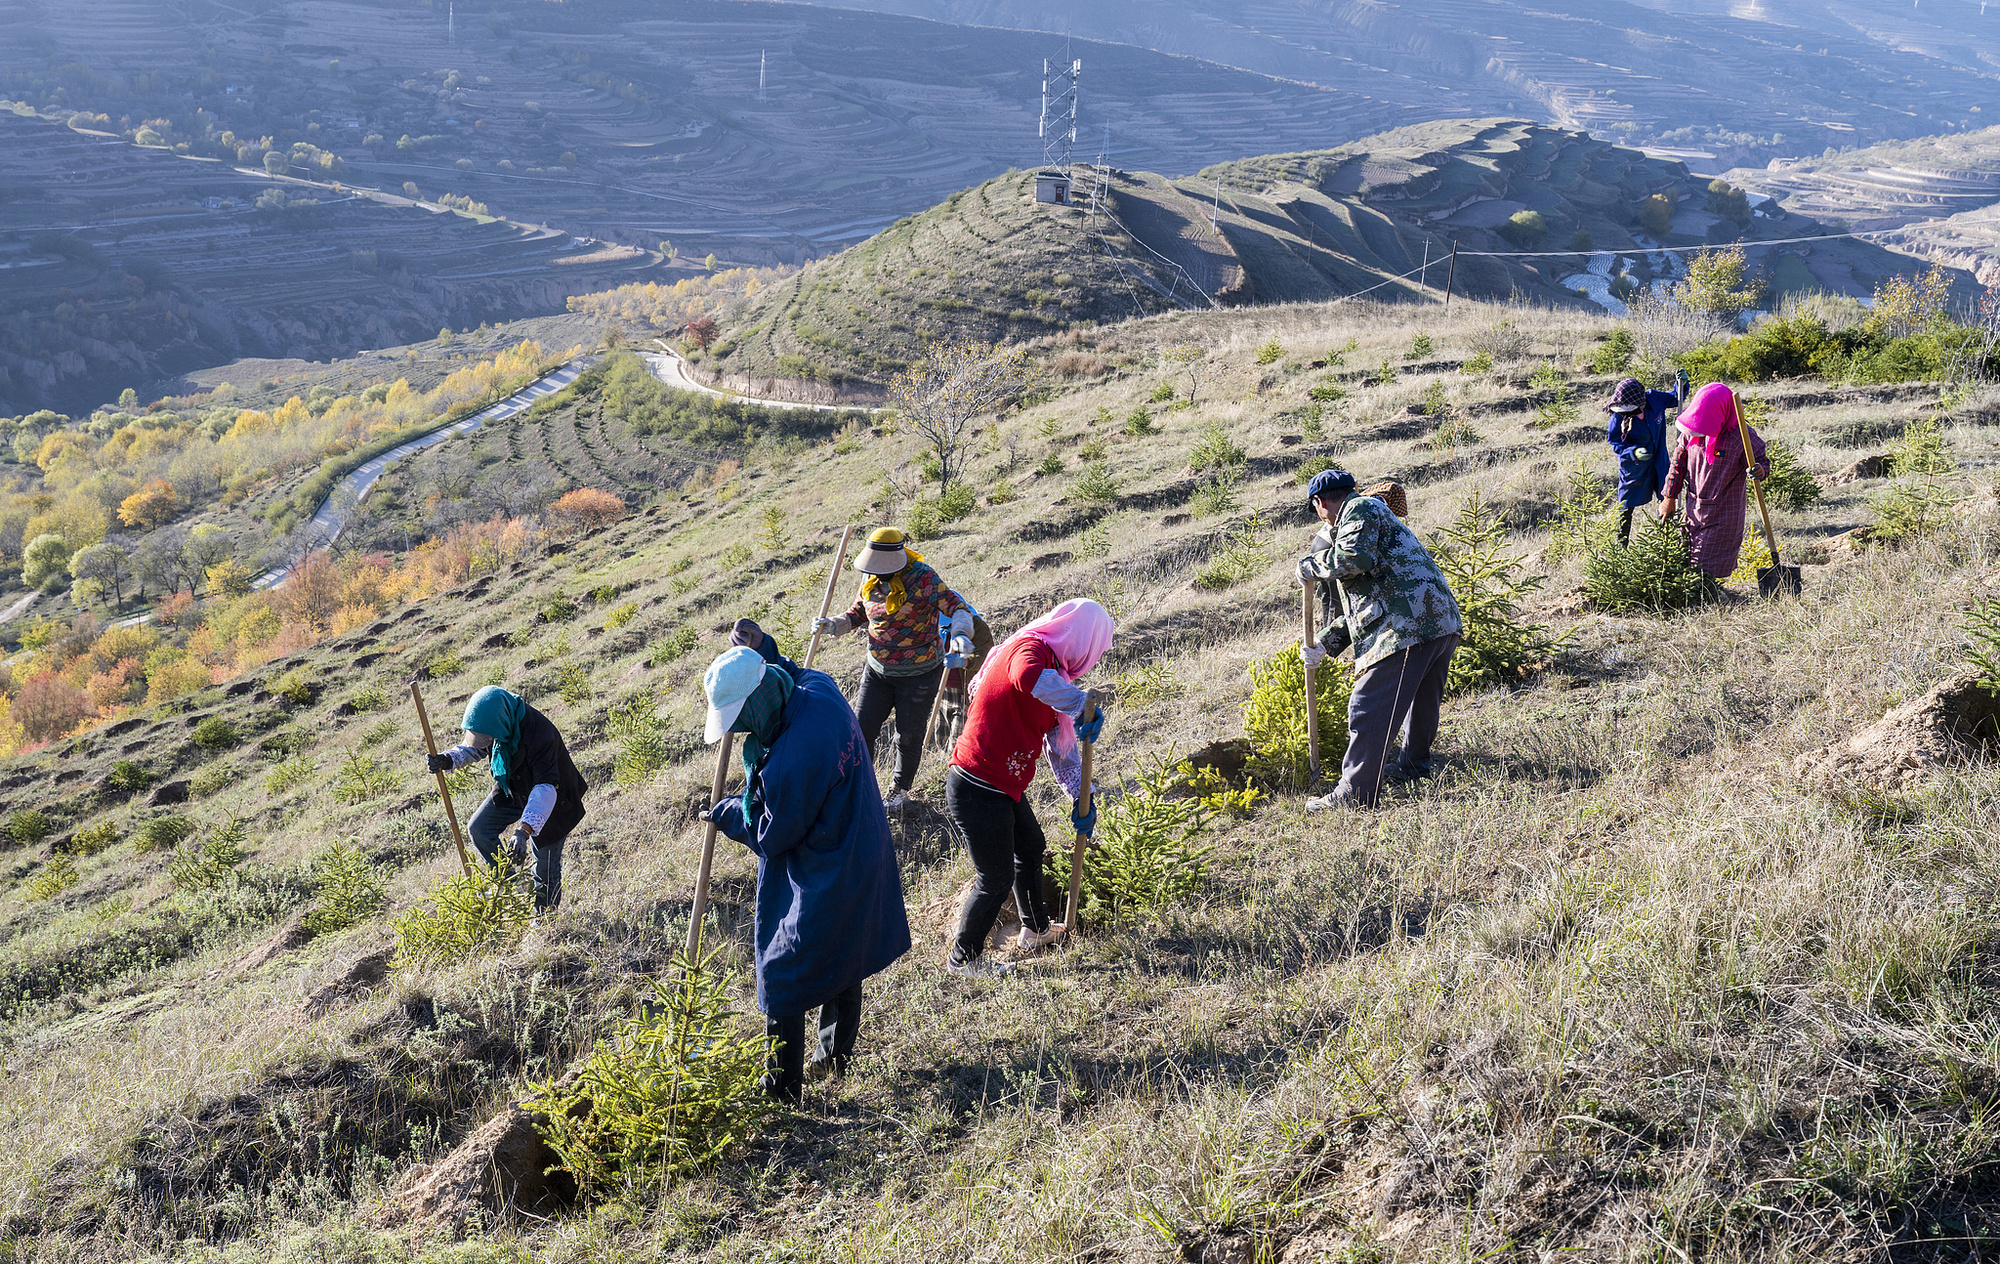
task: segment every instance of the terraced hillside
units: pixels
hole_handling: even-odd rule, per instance
[[[325,359],[432,338],[440,329],[563,311],[567,298],[647,274],[659,256],[575,239],[559,231],[375,200],[250,176],[219,162],[187,158],[0,111],[0,270],[9,303],[0,318],[0,413],[85,410],[131,387],[165,394],[169,379],[246,357]],[[257,205],[274,188],[289,204],[281,209]]]
[[[1757,4],[1522,3],[1517,0],[1435,0],[1419,5],[1334,3],[1329,0],[1184,0],[1138,5],[1112,0],[854,0],[860,7],[954,21],[1057,31],[1213,59],[1275,75],[1357,89],[1390,104],[1418,106],[1425,116],[1518,114],[1633,144],[1673,146],[1700,153],[1704,171],[1836,147],[1980,126],[1980,109],[1994,110],[2000,32],[1976,6],[1879,0],[1770,0]]]
[[[1565,283],[1585,267],[1579,235],[1606,261],[1621,251],[1635,280],[1672,276],[1672,265],[1653,246],[1743,238],[1758,263],[1773,262],[1754,243],[1820,231],[1803,215],[1754,219],[1748,234],[1700,209],[1707,181],[1689,177],[1686,166],[1571,132],[1515,120],[1448,120],[1399,129],[1337,148],[1235,160],[1183,177],[1079,167],[1072,174],[1083,204],[1075,208],[1034,204],[1032,176],[1016,172],[975,187],[721,313],[723,339],[697,364],[713,383],[763,396],[814,398],[831,381],[857,399],[870,397],[932,338],[1030,339],[1165,308],[1202,309],[1251,303],[1316,302],[1364,292],[1405,300],[1441,300],[1453,243],[1462,248],[1453,283],[1457,294],[1499,299],[1516,294],[1559,305],[1583,302]],[[1908,259],[1863,241],[1789,247],[1781,284],[1865,294]],[[1655,193],[1680,203],[1666,242],[1642,241],[1636,210]],[[1543,217],[1539,240],[1507,236],[1509,219],[1527,211]],[[1524,249],[1543,251],[1541,258],[1504,257]]]
[[[398,193],[408,181],[430,196],[467,196],[517,220],[653,249],[666,238],[687,258],[794,264],[863,237],[955,190],[1042,156],[1036,120],[1041,62],[1064,48],[1048,35],[966,28],[907,18],[751,0],[684,0],[669,7],[611,0],[559,5],[507,0],[455,17],[449,4],[360,0],[180,4],[175,0],[80,0],[57,14],[30,0],[0,1],[0,93],[58,113],[95,112],[107,128],[258,167],[269,147],[309,143],[343,160],[343,182]],[[1086,152],[1108,122],[1125,161],[1176,171],[1259,150],[1358,136],[1407,120],[1409,112],[1343,86],[1314,86],[1131,47],[1080,42],[1071,51],[1089,65]],[[184,51],[162,63],[162,40]]]
[[[1439,778],[1392,794],[1378,815],[1314,816],[1291,788],[1196,828],[1207,853],[1191,893],[1159,909],[1098,916],[1081,942],[990,982],[946,978],[938,966],[969,865],[939,815],[939,759],[893,827],[917,948],[870,984],[856,1066],[685,1182],[645,1182],[599,1208],[480,1206],[491,1172],[480,1144],[433,1168],[538,1079],[555,1075],[646,1000],[686,928],[711,753],[698,742],[698,673],[741,613],[788,633],[812,612],[840,526],[903,517],[912,439],[861,429],[709,453],[707,476],[675,490],[638,489],[622,522],[542,542],[249,673],[0,765],[0,1016],[3,1230],[17,1259],[470,1261],[836,1258],[854,1261],[1533,1258],[1547,1251],[1607,1257],[1656,1241],[1676,1257],[1959,1260],[1994,1231],[1990,1118],[2000,1087],[1982,945],[1996,937],[1994,764],[1977,752],[1888,783],[1806,775],[1824,749],[1955,675],[1967,652],[1957,621],[1997,543],[1985,468],[2000,449],[1991,392],[1943,407],[1935,387],[1782,386],[1766,424],[1826,485],[1819,504],[1777,515],[1806,595],[1775,606],[1747,594],[1673,618],[1580,610],[1577,560],[1546,552],[1560,496],[1607,465],[1597,423],[1537,424],[1530,366],[1552,359],[1588,400],[1610,381],[1574,371],[1612,322],[1573,310],[1356,305],[1163,314],[1082,339],[1111,369],[1002,420],[973,472],[983,501],[923,549],[1003,633],[1067,596],[1094,596],[1121,621],[1114,652],[1090,679],[1118,692],[1097,758],[1107,788],[1240,733],[1250,666],[1293,651],[1292,561],[1308,533],[1299,481],[1326,459],[1407,484],[1414,526],[1435,542],[1475,495],[1546,586],[1529,615],[1571,638],[1525,679],[1448,702]],[[416,673],[442,726],[480,683],[528,692],[565,733],[595,789],[568,858],[565,905],[527,937],[438,969],[397,957],[393,924],[457,868],[405,697]],[[1954,493],[1974,496],[1927,544],[1853,548],[1883,481],[1856,464],[1909,418],[1943,417]],[[746,1010],[753,861],[724,847],[709,932]],[[345,930],[303,921],[336,861],[381,883],[386,906]],[[1196,340],[1215,369],[1195,408],[1148,405],[1170,373],[1156,353]],[[627,442],[587,392],[566,400],[578,453]],[[544,417],[517,422],[504,462],[559,434]],[[834,643],[822,661],[850,689],[861,669],[854,643]],[[1309,415],[1308,390],[1333,374],[1347,399]],[[1328,369],[1331,347],[1397,374]],[[1032,802],[1051,824],[1062,810],[1044,783]],[[455,784],[461,816],[479,792],[471,774]],[[1494,373],[1459,367],[1497,346]],[[1416,411],[1436,389],[1453,418]]]

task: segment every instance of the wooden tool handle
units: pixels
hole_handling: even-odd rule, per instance
[[[455,844],[465,873],[470,876],[474,871],[464,837],[455,813],[455,808],[444,772],[435,772],[437,787],[451,827]],[[419,717],[428,753],[434,757],[438,752],[426,711],[419,689],[417,680],[413,677],[410,682],[410,692]]]
[[[691,966],[699,960],[703,924],[710,883],[715,845],[718,833],[717,823],[712,818],[707,825],[700,860],[685,954]],[[734,736],[734,732],[727,732],[720,741],[709,803],[710,813],[721,800],[725,789]]]
[[[1773,567],[1779,566],[1779,552],[1760,480],[1755,476],[1753,451],[1749,427],[1739,417],[1738,427],[1746,464],[1746,479],[1751,485],[1759,508]]]
[[[835,589],[853,530],[851,522],[845,528],[834,558],[825,589],[818,619],[823,620],[828,617]],[[816,622],[803,663],[805,669],[810,669],[814,663],[822,634]]]
[[[1080,932],[1080,898],[1084,857],[1089,841],[1080,831],[1074,837],[1070,878],[1065,923],[1067,934],[1073,937]],[[1083,742],[1081,754],[1081,794],[1076,808],[1079,814],[1089,815],[1093,801],[1093,770],[1094,742]],[[1085,722],[1096,715],[1097,708],[1093,705],[1084,716]]]
[[[1308,666],[1304,668],[1306,702],[1309,773],[1310,782],[1317,782],[1321,776],[1319,734],[1319,722],[1315,681],[1315,668]],[[1302,606],[1304,637],[1301,650],[1316,644],[1313,603],[1314,585],[1310,580],[1302,584],[1303,594]]]

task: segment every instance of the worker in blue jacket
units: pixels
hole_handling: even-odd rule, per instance
[[[1636,378],[1627,377],[1618,383],[1604,409],[1609,414],[1607,440],[1619,459],[1619,479],[1616,496],[1619,507],[1619,544],[1628,544],[1635,510],[1659,498],[1673,457],[1668,445],[1667,412],[1679,408],[1688,393],[1688,377],[1684,371],[1677,373],[1675,391],[1649,390]]]
[[[856,1044],[864,979],[888,967],[912,946],[906,910],[886,812],[859,724],[836,682],[824,672],[804,669],[780,654],[772,638],[747,618],[737,624],[733,647],[712,662],[703,678],[709,704],[706,739],[713,744],[727,732],[743,734],[744,793],[711,806],[706,816],[726,835],[759,856],[754,934],[758,1006],[767,1015],[767,1033],[776,1041],[764,1087],[774,1096],[796,1103],[803,1097],[805,1013],[819,1009],[819,1041],[814,1071],[843,1074]]]

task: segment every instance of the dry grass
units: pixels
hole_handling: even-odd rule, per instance
[[[1668,620],[1559,615],[1578,643],[1542,682],[1449,705],[1441,779],[1369,816],[1309,817],[1289,795],[1218,831],[1210,883],[1194,900],[987,985],[944,977],[942,911],[972,871],[931,811],[897,823],[917,948],[870,985],[861,1056],[852,1074],[734,1162],[667,1194],[509,1231],[543,1260],[1488,1259],[1573,1250],[1598,1259],[1965,1259],[1967,1247],[1939,1242],[1991,1230],[2000,1033],[1984,951],[2000,933],[1996,781],[1980,763],[1901,799],[1830,797],[1795,785],[1790,763],[1927,688],[1962,657],[1954,613],[1982,587],[1995,542],[1970,528],[1929,545],[1809,567],[1805,599],[1776,606],[1745,598]],[[660,968],[685,922],[699,835],[680,807],[709,774],[693,741],[650,786],[612,788],[607,709],[648,684],[677,735],[699,723],[698,672],[742,609],[810,616],[841,519],[859,520],[912,441],[894,433],[767,468],[751,453],[734,500],[706,489],[499,579],[483,601],[447,601],[372,646],[394,657],[355,673],[328,647],[329,699],[452,644],[523,627],[526,643],[471,654],[453,698],[493,667],[508,681],[545,680],[559,635],[597,687],[590,702],[540,697],[599,787],[571,852],[566,904],[535,946],[506,961],[405,981],[309,1020],[295,1006],[380,932],[366,927],[239,978],[223,970],[266,925],[237,925],[178,960],[36,1007],[12,1022],[0,1106],[12,1145],[0,1200],[33,1209],[65,1155],[114,1155],[135,1133],[267,1080],[272,1066],[339,1051],[420,994],[552,1064],[638,996],[629,972]],[[1420,322],[1447,364],[1503,311],[1455,304],[1453,314],[1344,305],[1174,317],[1096,331],[1093,353],[1123,367],[1009,418],[1019,453],[982,455],[975,480],[1010,479],[1020,496],[950,527],[925,553],[1003,632],[1068,594],[1102,594],[1121,610],[1120,638],[1103,676],[1165,664],[1179,691],[1114,711],[1104,750],[1109,774],[1239,732],[1246,663],[1294,640],[1289,564],[1307,529],[1293,476],[1311,361],[1354,338],[1344,374],[1400,359]],[[1421,448],[1429,420],[1404,412],[1437,373],[1410,371],[1329,407],[1327,451],[1365,477],[1404,474],[1419,530],[1443,524],[1474,489],[1504,505],[1530,554],[1571,460],[1605,461],[1595,439],[1529,431],[1524,370],[1477,381],[1441,371],[1487,441],[1449,464]],[[353,832],[394,868],[390,917],[456,864],[421,800],[403,817],[333,803],[324,785],[267,805],[250,778],[255,867],[297,866],[333,831]],[[351,1198],[271,1205],[240,1243],[160,1251],[220,1261],[511,1259],[505,1234],[468,1255],[363,1229],[378,1180],[422,1152],[416,1145],[373,1163]],[[140,913],[171,901],[152,858],[118,847],[77,861],[85,883],[56,901],[0,909],[0,966],[100,933],[88,910],[119,893]],[[1122,418],[1165,377],[1151,353],[1198,336],[1221,366],[1192,410],[1154,406],[1160,435],[1125,438]],[[1248,452],[1234,516],[1190,519],[1188,448],[1215,422]],[[1103,441],[1126,498],[1101,514],[1030,471],[1048,451],[1071,453],[1088,430]],[[641,609],[631,626],[590,636],[600,611],[551,628],[528,623],[549,592],[610,582]],[[1270,567],[1219,594],[1196,589],[1191,575],[1261,510]],[[1782,411],[1772,430],[1830,466],[1820,434],[1895,407],[1842,400]],[[740,946],[748,937],[755,870],[742,852],[718,857],[715,941]],[[714,559],[752,531],[766,497],[794,507],[789,551],[730,572]],[[444,1141],[519,1088],[523,1071],[507,1063],[451,1089]],[[1514,312],[1536,338],[1531,359],[1576,364],[1599,321]],[[20,1259],[141,1254],[145,1240],[68,1239],[25,1221]],[[1858,525],[1866,508],[1849,487],[1783,525],[1801,538]],[[323,770],[381,715],[304,719]],[[1105,553],[1032,572],[1008,567],[1075,547],[1092,520],[1107,525]],[[697,651],[656,670],[649,649],[682,626],[701,634]],[[859,653],[850,640],[823,651],[823,664],[852,687]],[[134,996],[160,1008],[86,1027]],[[941,767],[930,755],[918,799],[936,805]],[[1968,423],[1953,434],[1963,456],[1987,441]],[[1258,367],[1253,350],[1274,336],[1286,356]]]

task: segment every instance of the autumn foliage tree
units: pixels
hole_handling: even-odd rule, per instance
[[[624,515],[625,505],[621,498],[609,492],[593,488],[578,488],[561,496],[549,506],[548,515],[556,524],[578,530],[589,529],[615,522]]]
[[[688,321],[684,327],[684,336],[686,341],[695,347],[704,351],[708,350],[715,340],[718,330],[716,322],[708,316],[701,316]]]
[[[118,511],[119,518],[128,526],[141,530],[152,530],[174,518],[179,510],[178,500],[172,484],[163,479],[152,479],[121,502]]]

